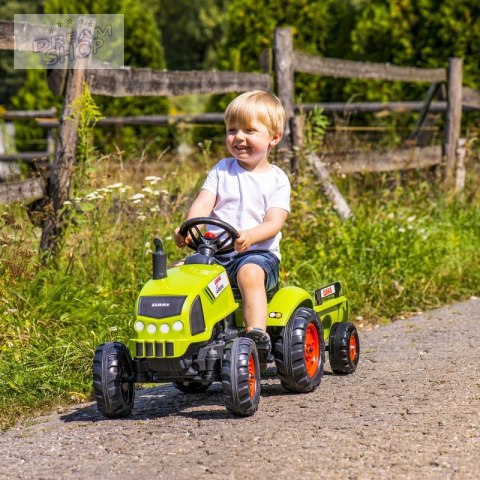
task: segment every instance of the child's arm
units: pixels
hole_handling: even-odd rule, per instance
[[[199,193],[197,197],[190,208],[187,215],[187,219],[199,217],[208,217],[211,213],[215,205],[216,195],[208,190],[202,189]]]
[[[207,190],[203,189],[200,192],[190,208],[187,215],[187,220],[192,218],[201,217],[205,217],[209,216],[213,209],[215,205],[216,197],[213,193]],[[175,228],[174,236],[175,242],[178,247],[183,248],[191,239],[182,237],[179,232],[179,227]]]
[[[242,252],[248,250],[252,244],[260,243],[272,238],[282,229],[288,215],[287,211],[281,208],[269,208],[267,211],[262,224],[250,229],[244,230],[239,232],[240,234],[239,238],[235,241],[235,250],[238,252]]]

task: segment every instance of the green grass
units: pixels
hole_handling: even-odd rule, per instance
[[[25,207],[14,205],[0,208],[0,383],[3,387],[0,402],[0,424],[4,429],[23,416],[63,403],[91,399],[91,364],[95,346],[112,339],[124,341],[130,337],[135,298],[142,284],[150,275],[150,250],[155,234],[163,238],[170,261],[182,257],[171,241],[173,229],[181,222],[208,169],[202,160],[197,165],[177,164],[160,179],[152,178],[152,172],[161,172],[164,166],[137,164],[137,168],[127,173],[101,165],[90,189],[77,193],[79,200],[67,206],[72,218],[57,266],[41,266],[37,254],[40,230],[29,221]],[[307,172],[294,180],[293,211],[284,230],[281,283],[302,286],[311,291],[334,280],[340,280],[352,306],[352,318],[360,323],[383,323],[409,313],[427,309],[478,294],[480,279],[480,201],[475,187],[478,177],[473,174],[466,192],[456,199],[448,199],[430,178],[421,175],[360,177],[343,180],[341,186],[355,215],[354,221],[341,222],[322,195],[319,187]]]

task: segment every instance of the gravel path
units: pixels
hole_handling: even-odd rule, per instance
[[[178,480],[185,479],[321,479],[478,479],[480,470],[480,299],[472,300],[360,333],[362,349],[360,363],[356,373],[350,376],[331,376],[328,364],[321,386],[313,393],[301,395],[288,394],[283,390],[272,369],[262,381],[262,396],[259,410],[255,416],[243,419],[230,416],[223,407],[220,385],[213,385],[207,393],[185,396],[169,385],[138,391],[133,416],[122,420],[104,420],[91,403],[67,409],[63,412],[38,418],[0,434],[0,479],[129,479],[133,478]]]

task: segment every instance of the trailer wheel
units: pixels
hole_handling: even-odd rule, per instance
[[[254,414],[258,408],[260,397],[260,370],[258,354],[255,344],[251,339],[244,337],[239,337],[225,344],[224,351],[222,369],[222,383],[225,405],[228,410],[235,415],[240,416],[249,416]]]
[[[279,377],[284,388],[292,392],[301,393],[311,392],[317,388],[320,383],[324,372],[325,354],[325,346],[322,325],[315,311],[310,308],[300,307],[293,314],[279,336],[275,341],[273,351]]]
[[[94,394],[98,409],[104,416],[111,418],[119,418],[129,415],[133,407],[135,394],[132,360],[128,349],[124,344],[116,342],[109,342],[99,346],[96,350],[93,362],[93,380]]]
[[[350,322],[343,322],[334,324],[331,331],[329,341],[329,358],[332,371],[337,374],[351,374],[356,370],[360,355],[360,345],[358,333],[354,324]]]

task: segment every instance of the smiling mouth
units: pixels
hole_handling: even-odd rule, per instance
[[[247,151],[248,149],[248,147],[244,146],[242,146],[238,145],[234,147],[236,150],[241,151]]]

